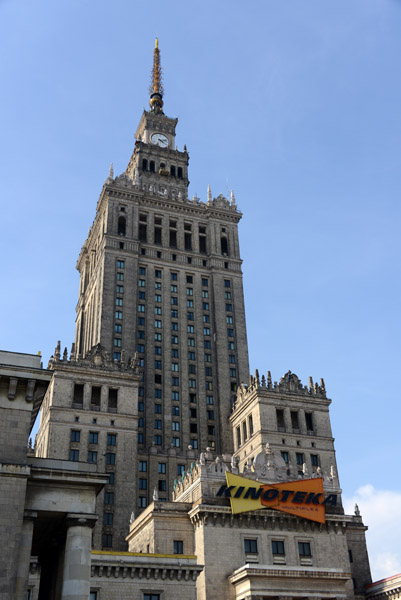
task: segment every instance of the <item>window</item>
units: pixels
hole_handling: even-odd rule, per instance
[[[172,379],[172,386],[178,386],[179,384],[179,378],[173,376]]]
[[[291,411],[291,421],[293,432],[299,432],[299,426],[298,411]]]
[[[206,368],[205,366],[205,376],[210,377],[212,376],[212,367],[207,366]]]
[[[189,387],[192,388],[196,388],[196,380],[194,379],[189,379]]]
[[[303,453],[296,452],[296,461],[297,465],[298,465],[302,466],[304,462],[304,457]]]
[[[137,352],[142,353],[146,352],[145,351],[145,347],[144,344],[137,344]]]
[[[174,540],[174,554],[183,554],[183,541],[180,541]]]
[[[98,444],[98,432],[91,432],[90,430],[89,435],[89,444]]]
[[[162,286],[161,282],[155,282],[155,289],[157,290],[161,290],[162,288]]]
[[[172,363],[171,368],[172,371],[174,372],[178,372],[179,368],[179,364],[177,363]]]
[[[287,451],[281,451],[281,455],[285,463],[288,465],[289,461],[289,455]]]
[[[97,452],[95,451],[89,451],[88,454],[88,463],[97,463]]]
[[[176,310],[171,310],[171,318],[175,318],[178,319],[178,311]]]
[[[139,287],[145,287],[146,283],[147,282],[143,279],[139,279]]]
[[[91,409],[98,410],[100,409],[101,391],[101,387],[99,386],[92,386],[91,391]]]
[[[167,485],[165,480],[159,480],[158,483],[158,490],[162,492],[165,492],[167,488]]]
[[[187,308],[193,308],[194,306],[194,302],[191,298],[190,300],[187,300]]]
[[[192,312],[187,312],[187,320],[192,320],[193,322],[194,318],[194,313]]]
[[[192,403],[196,403],[196,394],[190,393],[189,396],[189,401]]]
[[[171,338],[171,343],[174,344],[178,344],[178,336],[172,335]]]
[[[230,288],[231,286],[231,284],[230,280],[224,280],[224,285],[226,288]]]
[[[238,449],[241,445],[241,433],[239,425],[236,429],[237,447]]]
[[[115,319],[118,320],[122,320],[123,316],[123,315],[122,311],[115,311]]]
[[[195,339],[193,338],[188,338],[187,342],[188,346],[193,347],[195,346]]]
[[[207,302],[203,302],[202,305],[203,310],[208,311],[209,309],[209,303]]]
[[[190,408],[190,418],[196,418],[197,416],[197,409],[195,408]]]
[[[116,457],[115,453],[109,453],[111,452],[107,453],[106,454],[106,464],[109,465],[114,465],[115,463],[115,457]]]
[[[116,434],[112,434],[108,433],[107,436],[107,445],[110,446],[116,446]]]
[[[193,296],[193,288],[191,288],[187,287],[186,290],[187,297],[188,296]]]
[[[273,556],[276,555],[283,556],[285,555],[284,542],[285,541],[279,540],[272,540],[272,552]]]
[[[162,347],[160,346],[155,346],[154,351],[156,355],[161,355],[162,353]]]
[[[144,443],[144,436],[142,432],[138,432],[138,437],[137,435],[138,443],[140,444]]]
[[[282,409],[276,409],[276,411],[277,427],[278,431],[285,432],[286,430],[284,416],[284,410]]]
[[[203,330],[203,334],[206,336],[210,336],[210,328],[208,327],[204,327]]]
[[[178,476],[182,476],[185,472],[185,465],[183,464],[177,464],[177,474]]]
[[[171,322],[171,330],[174,331],[178,331],[178,323],[176,322]]]
[[[214,410],[207,410],[207,419],[212,420],[214,420]]]
[[[160,435],[155,435],[154,437],[154,441],[155,445],[162,445],[162,436]]]
[[[103,518],[103,524],[107,526],[112,526],[113,524],[113,513],[111,513],[107,512],[109,513],[104,513]]]
[[[162,368],[162,364],[161,360],[155,360],[155,369],[160,369]]]
[[[180,431],[180,423],[176,421],[173,421],[172,424],[172,430],[175,431]]]
[[[171,304],[174,305],[178,305],[178,297],[172,296],[171,299]]]
[[[155,415],[156,414],[162,414],[162,405],[157,403],[155,403],[154,408]]]
[[[142,472],[147,472],[147,461],[139,461],[139,471]]]
[[[161,278],[162,276],[162,271],[157,269],[155,271],[155,278]]]
[[[234,333],[233,329],[229,328],[227,330],[227,336],[230,337],[234,337]]]
[[[147,479],[145,478],[139,478],[139,489],[142,490],[146,490],[147,488]]]
[[[144,428],[144,418],[142,417],[141,416],[138,420],[138,427],[142,428],[143,426]]]
[[[143,597],[143,600],[160,600],[160,594],[146,593],[145,593]]]
[[[162,398],[162,390],[157,388],[154,391],[154,397],[157,398]]]
[[[154,422],[154,428],[157,429],[161,430],[162,428],[162,420],[158,419],[157,418]]]
[[[80,431],[76,430],[71,430],[70,441],[73,442],[80,442]]]
[[[138,317],[137,322],[139,326],[144,326],[145,324],[145,319],[142,317]]]
[[[179,406],[172,406],[172,415],[175,416],[179,416],[180,413]],[[174,422],[173,424],[173,431],[174,429]],[[179,431],[179,428],[178,429]]]
[[[192,237],[191,233],[184,233],[184,244],[185,250],[192,250]]]
[[[112,546],[112,535],[110,534],[103,534],[102,537],[102,545],[103,549],[104,547],[111,548]]]
[[[312,413],[305,413],[306,427],[308,433],[313,432],[314,432],[313,417]]]
[[[162,307],[158,306],[156,306],[154,310],[155,315],[161,315],[162,313]]]
[[[230,316],[226,316],[226,323],[228,324],[232,324],[233,322],[233,318]]]
[[[117,285],[116,288],[116,293],[123,294],[124,290],[124,286],[121,285]]]
[[[231,293],[230,291],[226,291],[224,295],[225,299],[230,300],[231,300]]]
[[[236,369],[234,368],[230,368],[230,377],[236,377]]]
[[[126,268],[125,267],[125,263],[124,260],[117,260],[117,268],[122,269]]]
[[[166,474],[166,463],[159,463],[158,466],[158,473],[161,474]]]
[[[195,360],[195,352],[191,351],[188,351],[188,360]]]
[[[256,554],[258,553],[257,544],[257,539],[244,539],[244,549],[246,554]]]
[[[160,320],[155,320],[155,328],[162,328],[162,321]]]
[[[110,485],[114,485],[115,483],[115,473],[113,472],[109,474],[109,478],[107,483]]]
[[[208,285],[208,279],[204,278],[202,278],[202,286],[207,287]]]
[[[232,304],[227,304],[226,302],[226,311],[228,312],[232,312]]]
[[[208,290],[202,290],[202,298],[209,298],[209,294]]]
[[[298,550],[300,558],[304,558],[313,556],[312,555],[310,542],[298,542]]]
[[[114,338],[114,342],[113,342],[115,347],[121,347],[122,343],[122,340],[119,338]]]
[[[139,412],[143,412],[144,410],[144,403],[141,401],[139,401],[138,404],[138,410]]]
[[[113,505],[114,503],[114,492],[108,492],[106,491],[104,495],[104,504],[107,505]]]
[[[171,352],[171,357],[174,358],[179,358],[179,353],[178,349],[172,349]]]
[[[191,445],[193,449],[197,449],[198,447],[198,440],[196,439],[191,439],[190,441],[190,445]]]
[[[162,302],[162,296],[159,294],[155,294],[155,302],[160,302],[158,303]]]
[[[187,325],[187,331],[188,333],[192,333],[193,335],[194,331],[194,326],[192,325]]]
[[[121,334],[122,332],[122,325],[120,324],[115,324],[114,329],[115,333]]]
[[[146,508],[147,504],[147,500],[145,496],[139,496],[138,501],[138,507],[141,508]]]
[[[77,450],[71,449],[69,452],[69,460],[71,461],[78,462],[79,460],[79,450]]]
[[[118,389],[110,388],[109,387],[108,394],[108,412],[117,412],[118,394]]]
[[[178,437],[173,437],[172,439],[172,443],[173,447],[180,447],[180,438]]]
[[[208,395],[207,397],[206,395],[206,404],[211,405],[212,405],[214,404],[214,400],[213,396]]]
[[[208,425],[208,435],[210,435],[214,436],[215,434],[215,429],[214,425]]]
[[[211,349],[211,341],[209,340],[204,340],[204,348],[207,349]]]
[[[195,433],[199,432],[197,430],[197,424],[195,423],[190,423],[190,433]]]
[[[171,280],[173,281],[177,281],[178,277],[178,274],[173,272],[171,272]]]
[[[203,323],[209,323],[210,321],[210,316],[208,314],[204,314],[203,317]]]
[[[319,465],[319,456],[315,454],[312,454],[310,455],[311,459],[311,465],[314,467],[318,467]]]
[[[143,304],[138,304],[138,312],[145,312],[145,305]]]
[[[206,390],[211,391],[213,390],[213,383],[210,381],[206,381],[206,382],[205,386]]]

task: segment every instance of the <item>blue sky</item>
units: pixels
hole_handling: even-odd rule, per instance
[[[244,216],[240,228],[251,367],[279,379],[289,368],[304,381],[324,377],[329,396],[333,399],[331,410],[341,485],[347,499],[363,496],[370,527],[373,574],[376,579],[401,569],[401,554],[395,542],[386,559],[375,556],[375,546],[385,543],[371,507],[377,499],[391,493],[395,506],[401,502],[401,489],[397,466],[400,453],[399,429],[400,299],[401,95],[401,2],[397,0],[254,0],[247,4],[236,0],[192,2],[146,2],[92,0],[26,1],[0,0],[0,74],[3,90],[0,100],[1,249],[0,348],[23,352],[42,351],[45,366],[59,338],[68,348],[73,340],[78,281],[75,263],[95,213],[95,205],[112,160],[117,174],[125,169],[132,151],[136,126],[147,101],[154,37],[159,36],[165,84],[165,113],[178,119],[177,146],[187,145],[190,155],[190,192],[205,200],[208,183],[215,196],[233,188]]]

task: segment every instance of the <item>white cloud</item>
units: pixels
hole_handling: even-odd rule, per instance
[[[379,580],[401,572],[401,547],[399,541],[401,537],[401,492],[388,490],[377,490],[370,483],[359,488],[351,498],[343,498],[346,514],[353,514],[355,502],[358,504],[364,524],[368,526],[367,537],[367,542],[373,581]]]

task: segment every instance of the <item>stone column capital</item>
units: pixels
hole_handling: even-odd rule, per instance
[[[67,513],[65,518],[65,522],[68,528],[73,526],[80,527],[88,527],[92,529],[95,525],[98,519],[98,515],[96,514]]]

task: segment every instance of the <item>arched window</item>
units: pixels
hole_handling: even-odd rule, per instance
[[[170,169],[170,175],[173,177],[177,176],[176,175],[176,170],[175,166],[171,166]]]
[[[148,163],[147,159],[143,159],[142,162],[142,170],[145,171],[147,170]]]
[[[183,174],[182,167],[178,167],[177,172],[177,176],[180,180],[181,179],[183,178]]]
[[[228,250],[228,241],[226,237],[222,236],[221,239],[221,251],[222,255],[226,255],[226,257],[229,253]]]
[[[126,234],[126,221],[125,217],[121,216],[120,216],[118,220],[118,234],[122,236],[125,236]]]
[[[154,161],[150,161],[149,169],[151,172],[155,172],[155,163]]]

